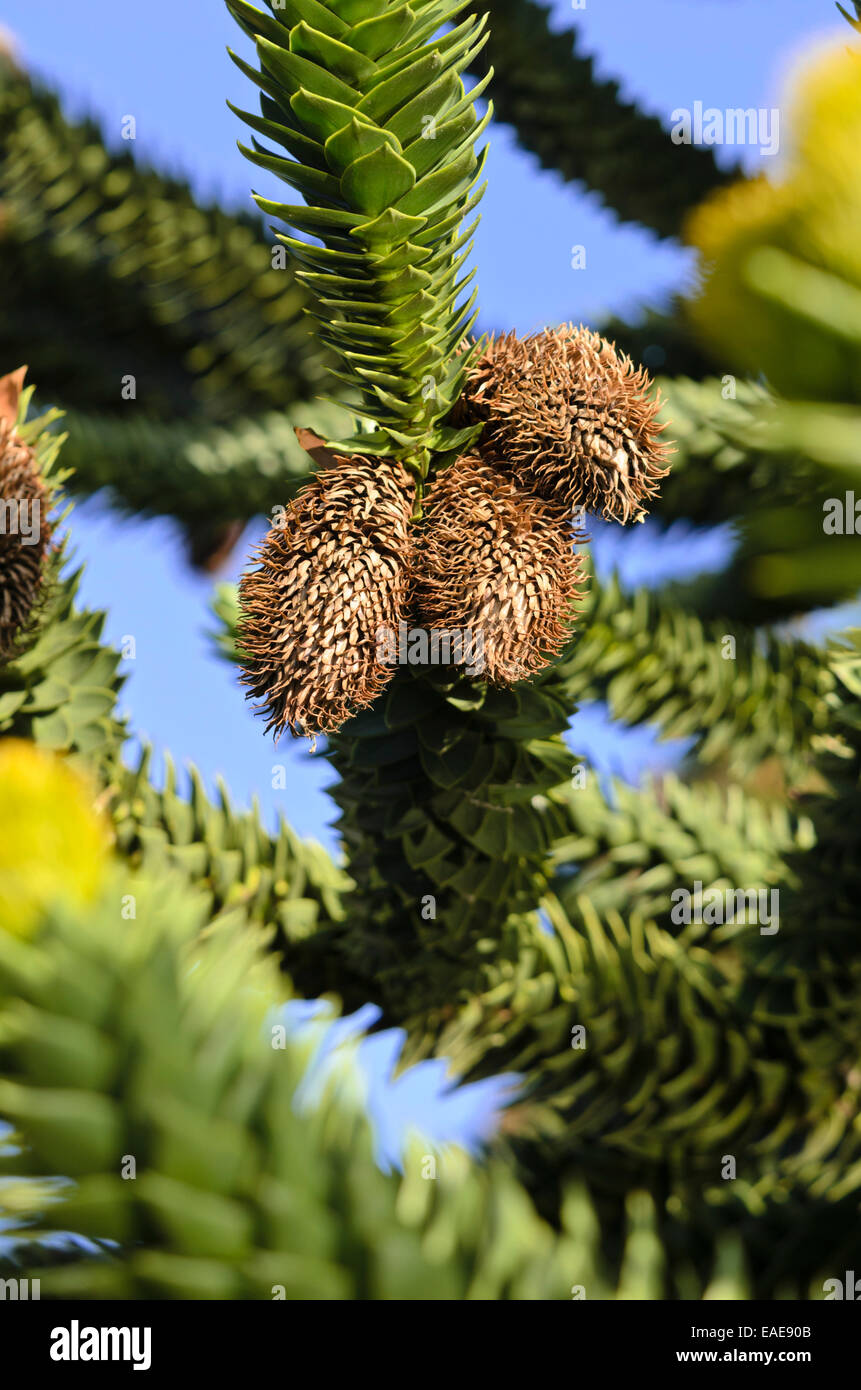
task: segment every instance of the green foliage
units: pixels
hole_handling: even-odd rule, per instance
[[[18,657],[0,669],[0,734],[32,738],[37,744],[88,762],[102,762],[118,752],[127,734],[123,723],[118,719],[115,707],[121,683],[118,654],[100,644],[105,614],[76,610],[75,599],[82,571],[58,579],[55,572],[31,645]]]
[[[308,1040],[279,1036],[281,987],[256,938],[228,916],[211,922],[200,941],[209,906],[170,878],[148,879],[110,874],[101,904],[84,919],[59,910],[27,944],[0,934],[0,1106],[26,1133],[27,1149],[6,1162],[37,1176],[64,1167],[75,1183],[61,1201],[39,1189],[1,1188],[18,1220],[32,1218],[39,1204],[44,1227],[73,1228],[119,1247],[37,1268],[43,1298],[543,1299],[568,1297],[572,1281],[582,1284],[590,1297],[612,1296],[599,1250],[599,1225],[584,1194],[572,1191],[566,1199],[562,1235],[542,1222],[507,1170],[496,1162],[479,1171],[460,1152],[427,1153],[418,1139],[409,1148],[402,1178],[383,1174],[375,1163],[359,1075],[349,1053],[336,1058],[321,1096],[297,1109],[297,1090],[313,1052]],[[651,1237],[655,1213],[643,1199],[631,1204],[631,1239],[618,1296],[646,1296],[658,1285],[662,1252]],[[118,902],[133,888],[137,919],[117,929]],[[26,1270],[30,1236],[22,1221],[15,1257]]]
[[[759,1296],[769,1297],[795,1279],[796,1294],[857,1255],[859,1038],[854,832],[861,788],[861,633],[830,652],[829,731],[814,740],[823,790],[805,795],[795,824],[782,808],[769,811],[735,787],[728,792],[664,781],[655,797],[620,791],[618,806],[608,808],[594,786],[571,791],[568,800],[575,835],[558,847],[556,891],[544,901],[554,935],[524,922],[516,966],[496,958],[482,996],[470,999],[453,1019],[415,1019],[412,1029],[467,1077],[511,1069],[524,1076],[524,1099],[506,1118],[503,1144],[543,1203],[565,1176],[586,1174],[597,1198],[647,1181],[662,1198],[662,1239],[692,1260],[722,1230],[740,1230]],[[744,920],[676,925],[670,916],[669,890],[699,880],[707,887],[779,885],[780,932],[764,937]],[[726,1154],[737,1156],[739,1182],[719,1182]],[[581,1022],[587,1030],[587,1046],[574,1048],[570,1030]],[[668,1292],[685,1297],[679,1271],[674,1269]],[[775,1248],[793,1251],[791,1265],[774,1257]]]
[[[545,679],[510,696],[510,723],[494,727],[492,749],[503,759],[517,731],[530,753],[555,747],[573,698],[605,696],[621,718],[657,720],[675,734],[702,731],[696,749],[701,781],[667,778],[638,792],[617,785],[608,801],[591,776],[576,786],[561,759],[552,780],[524,801],[537,834],[552,836],[552,859],[525,856],[527,840],[519,826],[515,865],[503,840],[483,881],[481,839],[513,777],[475,788],[457,751],[475,733],[477,713],[501,713],[476,681],[447,687],[439,672],[402,671],[381,720],[369,716],[336,739],[333,756],[352,871],[363,889],[348,902],[346,924],[307,942],[308,956],[341,954],[354,974],[352,1002],[373,989],[389,1020],[407,1028],[404,1063],[428,1056],[446,1057],[456,1075],[471,1080],[509,1072],[521,1077],[521,1094],[504,1117],[498,1149],[557,1223],[564,1183],[585,1180],[612,1244],[626,1193],[646,1185],[656,1206],[659,1240],[676,1254],[654,1296],[695,1297],[729,1232],[736,1231],[758,1297],[821,1296],[823,1279],[857,1257],[857,1137],[858,955],[850,933],[853,895],[844,896],[859,785],[858,715],[857,648],[835,650],[825,660],[807,645],[739,632],[735,661],[720,657],[719,635],[646,593],[627,598],[613,585],[595,591],[573,650]],[[707,891],[779,892],[779,934],[763,937],[746,914],[717,925],[672,922],[673,892],[700,882]],[[774,756],[800,783],[819,784],[794,814],[783,802],[701,780],[709,760],[749,775]],[[424,742],[439,725],[450,742],[449,771],[461,796],[447,798]],[[425,871],[416,850],[444,826],[445,853]],[[465,864],[464,886],[453,901],[445,894],[451,862]],[[738,1158],[737,1181],[721,1180],[726,1154]],[[408,739],[396,719],[402,706],[416,726]],[[423,920],[423,893],[434,894],[435,918]],[[584,1024],[587,1046],[572,1047],[572,1029]],[[510,875],[516,865],[523,891],[513,897]],[[775,1258],[774,1248],[792,1249],[791,1264]],[[478,843],[451,833],[467,824]]]
[[[0,301],[0,357],[16,366],[23,347],[39,391],[64,405],[116,415],[131,409],[121,396],[121,376],[135,375],[139,388],[135,412],[163,418],[190,417],[231,422],[238,413],[264,412],[316,393],[324,376],[325,355],[311,339],[303,312],[308,299],[289,270],[275,268],[258,219],[198,205],[186,183],[137,166],[129,152],[112,153],[94,121],[72,123],[63,116],[57,99],[0,60]]]
[[[424,477],[431,450],[455,447],[461,440],[441,424],[458,395],[470,355],[455,352],[474,322],[473,298],[462,299],[472,274],[461,274],[469,255],[475,223],[462,233],[462,220],[476,205],[483,189],[474,190],[485,158],[473,148],[490,117],[479,120],[473,104],[486,82],[467,95],[460,75],[484,45],[484,20],[456,20],[467,0],[419,0],[391,8],[382,0],[347,8],[289,2],[268,15],[242,0],[227,0],[230,10],[256,46],[259,71],[231,55],[261,91],[261,115],[239,112],[255,133],[285,149],[288,159],[253,139],[253,147],[239,146],[251,161],[284,181],[307,201],[287,204],[254,194],[259,207],[294,231],[317,237],[321,245],[279,234],[298,262],[297,278],[315,294],[318,335],[341,359],[340,377],[361,395],[363,413],[377,426],[354,441],[356,450],[397,455]],[[433,37],[443,22],[454,24],[444,35]]]
[[[655,922],[624,921],[609,907],[601,920],[592,903],[621,896],[587,843],[589,870],[566,887],[568,911],[550,907],[557,936],[545,946],[558,998],[569,1006],[554,1013],[547,994],[529,1032],[525,1025],[525,980],[516,1014],[522,1044],[505,1061],[531,1073],[523,1125],[543,1134],[538,1147],[514,1137],[522,1174],[538,1191],[590,1166],[597,1153],[620,1180],[644,1182],[649,1145],[664,1130],[655,1181],[666,1193],[666,1159],[677,1149],[690,1151],[670,1169],[673,1194],[666,1202],[663,1238],[679,1250],[731,1226],[742,1231],[756,1290],[767,1298],[793,1277],[803,1297],[805,1283],[857,1259],[859,979],[853,829],[857,821],[861,780],[861,633],[833,646],[828,658],[835,684],[828,698],[832,718],[828,736],[817,740],[824,790],[805,795],[795,846],[781,827],[773,845],[784,861],[779,933],[767,938],[740,923],[675,927],[663,911]],[[646,864],[628,880],[647,911],[659,906],[665,888]],[[564,1062],[567,1028],[573,1019],[602,1034]],[[749,836],[763,833],[762,813],[752,806],[741,823],[730,799],[723,814]],[[711,877],[702,855],[674,866],[676,883]],[[740,1183],[715,1183],[725,1154],[738,1155]],[[690,824],[695,796],[699,796],[702,824],[714,828],[713,810],[694,788],[683,796]],[[580,1001],[580,992],[597,987],[597,978],[605,979],[606,1003]],[[547,1097],[570,1108],[555,1129],[547,1110]],[[656,976],[674,963],[680,977],[662,990]],[[457,1047],[456,1024],[438,1043],[451,1056]],[[726,876],[752,886],[762,872],[748,861],[743,878]],[[672,1021],[648,1021],[654,1010],[672,1010]],[[650,1041],[665,1040],[648,1061],[642,1056]],[[463,1033],[473,1032],[475,1017],[464,1014]]]
[[[188,767],[189,795],[179,795],[174,764],[166,757],[164,786],[157,791],[151,783],[151,751],[145,748],[135,767],[114,764],[110,771],[110,810],[115,826],[118,850],[134,865],[156,874],[179,868],[187,880],[210,894],[213,911],[239,906],[248,921],[269,927],[289,969],[294,945],[345,915],[341,898],[353,884],[317,842],[301,840],[281,818],[276,834],[270,834],[263,826],[256,804],[250,812],[239,812],[231,804],[228,791],[219,778],[217,800],[210,799],[195,766]],[[311,983],[311,993],[321,993],[329,987],[323,975]]]
[[[759,384],[729,376],[697,382],[662,378],[659,383],[664,402],[660,418],[670,422],[677,445],[673,466],[653,513],[663,523],[681,519],[705,525],[729,521],[736,522],[736,547],[730,564],[721,572],[675,588],[673,600],[706,615],[740,619],[749,624],[774,622],[811,608],[853,599],[861,582],[852,500],[845,497],[858,487],[858,411],[853,405],[787,401]]]
[[[664,738],[694,738],[694,754],[703,765],[724,764],[736,773],[749,772],[767,757],[779,757],[789,775],[799,775],[813,735],[824,727],[828,717],[823,698],[833,681],[818,652],[802,641],[784,639],[736,622],[729,631],[720,620],[704,622],[673,602],[673,592],[656,594],[645,590],[626,595],[615,581],[602,586],[593,579],[585,600],[582,630],[563,659],[542,678],[542,689],[572,708],[574,701],[605,699],[612,716],[623,724],[655,723]]]
[[[778,447],[774,432],[774,398],[765,387],[745,379],[708,377],[700,381],[662,377],[657,382],[664,402],[659,419],[671,422],[676,453],[654,510],[661,522],[681,518],[702,525],[712,525],[741,517],[758,499],[779,496],[794,501],[806,491],[810,495],[820,478],[812,479],[810,470],[787,439]]]
[[[307,426],[310,415],[318,426],[334,432],[350,426],[351,417],[336,405],[299,403],[282,411],[238,419],[224,425],[150,420],[136,413],[129,419],[116,419],[102,415],[67,414],[69,435],[63,458],[74,470],[73,488],[79,495],[106,489],[113,505],[130,513],[170,515],[191,528],[219,523],[244,522],[286,503],[309,478],[312,462],[296,438],[295,427]]]
[[[443,667],[402,668],[376,710],[351,720],[331,741],[330,760],[339,777],[332,793],[342,812],[338,825],[348,852],[351,874],[362,887],[346,904],[350,930],[339,932],[338,946],[353,970],[373,982],[374,997],[399,1019],[425,1001],[453,1000],[475,987],[488,957],[503,948],[511,917],[534,909],[546,887],[548,856],[553,841],[564,831],[564,818],[550,795],[569,774],[572,759],[560,735],[570,717],[560,700],[525,684],[507,693]]]
[[[767,412],[765,420],[752,421],[765,469],[779,474],[777,487],[759,495],[757,504],[750,506],[741,526],[741,542],[732,575],[760,614],[776,616],[854,599],[861,584],[861,558],[858,551],[856,528],[861,522],[855,507],[861,464],[861,410],[851,405],[825,405],[778,400]]]
[[[861,130],[861,53],[856,46],[823,55],[798,83],[794,104],[794,143],[779,184],[763,178],[710,199],[690,220],[690,236],[704,254],[706,272],[689,308],[693,325],[733,362],[766,375],[782,396],[754,427],[768,470],[777,470],[787,452],[801,457],[807,480],[814,476],[817,486],[789,499],[780,485],[773,496],[763,496],[744,524],[744,544],[735,578],[756,600],[787,611],[853,597],[861,584],[861,568],[854,530],[854,506],[845,517],[845,492],[855,489],[861,467],[859,402],[861,398],[861,258],[855,233],[861,208],[861,178],[857,155]],[[836,526],[824,520],[832,498],[842,509]]]
[[[734,522],[733,557],[725,568],[673,586],[666,599],[707,618],[753,625],[776,622],[811,608],[853,597],[859,580],[852,538],[829,537],[823,547],[822,519],[826,502],[851,485],[841,411],[807,413],[807,408],[790,406],[761,385],[729,376],[722,381],[660,380],[664,404],[660,418],[671,421],[677,446],[673,467],[654,513],[659,522],[688,521],[704,525]]]
[[[825,787],[808,793],[800,804],[815,826],[816,851],[800,859],[792,855],[788,864],[796,880],[790,900],[792,930],[784,949],[791,959],[785,965],[798,990],[804,981],[815,999],[817,986],[822,986],[816,1007],[832,1020],[838,1038],[849,1027],[854,1035],[859,1026],[857,1018],[858,978],[861,967],[857,951],[857,894],[859,870],[855,831],[861,787],[861,629],[852,629],[830,643],[828,661],[835,683],[827,698],[830,716],[828,727],[816,738],[817,762]],[[849,970],[855,983],[854,990],[848,990],[839,1010],[830,985]],[[779,959],[772,958],[769,966],[777,989],[781,988]]]
[[[74,605],[82,571],[63,574],[67,547],[62,541],[49,556],[40,597],[28,631],[22,634],[11,657],[0,667],[0,735],[31,738],[41,746],[63,752],[77,760],[103,759],[119,748],[126,735],[124,726],[116,716],[115,707],[120,685],[117,654],[100,645],[104,614],[77,611]],[[68,469],[58,467],[58,459],[65,437],[49,429],[61,412],[52,411],[25,422],[34,387],[23,391],[19,405],[19,436],[33,451],[38,468],[46,483],[53,512],[60,511],[60,490],[68,480]]]
[[[757,889],[785,883],[790,876],[784,858],[797,848],[810,849],[813,837],[809,819],[791,814],[783,802],[766,803],[731,784],[727,789],[702,780],[691,785],[669,774],[639,790],[614,780],[606,797],[592,772],[582,786],[572,787],[564,798],[570,833],[554,846],[553,857],[558,870],[552,886],[562,907],[574,914],[579,900],[586,897],[598,912],[634,910],[646,915],[668,914],[676,886],[701,881],[705,889],[743,884]]]
[[[861,50],[855,45],[826,52],[797,80],[792,102],[792,147],[777,182],[763,176],[715,195],[692,215],[688,229],[690,238],[703,253],[706,272],[689,305],[693,325],[732,361],[767,375],[775,388],[788,398],[858,403],[861,392],[861,257],[855,232],[861,201],[861,176],[856,159],[861,122]]]

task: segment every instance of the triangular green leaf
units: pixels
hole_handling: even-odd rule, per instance
[[[376,149],[354,160],[343,173],[340,182],[341,191],[348,205],[371,216],[381,213],[409,191],[415,183],[415,173],[411,164],[387,144],[383,144]]]

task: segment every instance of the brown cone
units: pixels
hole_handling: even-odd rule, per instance
[[[321,470],[286,512],[283,523],[272,527],[257,553],[261,568],[244,573],[241,581],[238,644],[243,655],[243,679],[278,737],[287,726],[295,735],[336,731],[352,714],[370,705],[394,675],[395,667],[379,660],[378,630],[397,631],[408,601],[411,537],[408,526],[415,486],[400,464],[357,456],[337,459],[333,466]]]
[[[24,372],[0,378],[0,661],[7,661],[14,651],[18,638],[25,632],[41,591],[44,566],[51,539],[49,494],[42,480],[34,453],[15,432],[15,415]]]
[[[512,333],[493,339],[469,375],[456,411],[458,421],[486,421],[479,448],[529,487],[571,509],[581,508],[624,523],[644,516],[644,503],[658,492],[659,480],[669,471],[666,462],[670,447],[657,438],[666,426],[655,424],[661,401],[649,393],[650,377],[599,335],[587,329],[566,325],[522,339]]]
[[[583,575],[581,557],[571,548],[576,538],[566,514],[500,474],[491,464],[477,457],[464,456],[438,474],[424,500],[424,525],[417,579],[417,602],[424,622],[432,629],[470,633],[471,665],[484,667],[480,673],[495,684],[510,685],[545,668],[569,639]]]

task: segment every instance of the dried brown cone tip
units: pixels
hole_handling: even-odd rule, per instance
[[[526,485],[571,509],[581,508],[623,523],[645,516],[644,504],[658,492],[660,479],[666,475],[672,446],[658,438],[666,426],[655,423],[661,404],[645,369],[636,370],[632,361],[599,335],[586,328],[568,325],[524,338],[511,333],[492,339],[469,375],[457,409],[458,420],[486,421],[479,446]]]
[[[277,737],[288,727],[296,735],[334,732],[354,713],[370,705],[394,675],[394,667],[379,660],[378,630],[397,631],[408,601],[411,537],[408,526],[415,488],[404,468],[385,459],[329,456],[331,464],[320,471],[286,511],[282,524],[272,526],[255,557],[260,567],[245,573],[241,579],[238,645],[243,657],[243,679]]]
[[[41,477],[34,451],[16,434],[17,407],[26,368],[0,378],[0,661],[6,661],[13,655],[20,637],[26,632],[41,593],[45,563],[51,543],[50,495]]]
[[[569,639],[584,576],[582,558],[572,550],[575,539],[570,520],[560,508],[543,501],[478,457],[464,456],[438,474],[424,500],[423,537],[417,563],[416,598],[423,620],[433,629],[462,632],[471,667],[495,684],[506,685],[528,678],[548,666]]]

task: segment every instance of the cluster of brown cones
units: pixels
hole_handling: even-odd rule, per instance
[[[239,642],[249,696],[259,701],[269,728],[307,734],[334,732],[350,715],[370,705],[396,673],[389,643],[381,642],[412,620],[437,633],[460,634],[472,671],[503,687],[530,677],[548,665],[569,640],[583,576],[576,523],[583,509],[623,522],[640,518],[666,471],[666,452],[655,417],[661,403],[650,394],[648,377],[593,332],[567,327],[523,339],[511,334],[492,341],[470,374],[456,410],[456,424],[483,423],[479,449],[438,470],[425,494],[422,523],[411,525],[415,483],[401,465],[382,458],[336,456],[307,430],[298,433],[321,469],[265,539],[256,557],[259,565],[241,579]]]
[[[16,431],[18,409],[26,368],[21,369],[0,378],[0,663],[8,661],[17,648],[21,637],[27,630],[41,591],[45,561],[51,543],[51,527],[48,518],[50,499],[33,452]]]

